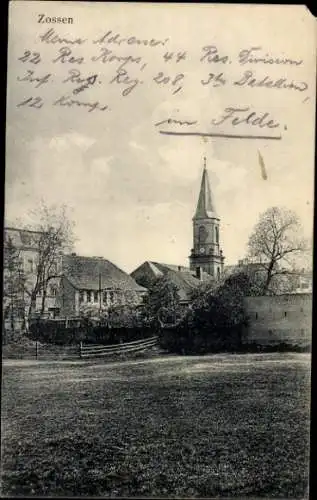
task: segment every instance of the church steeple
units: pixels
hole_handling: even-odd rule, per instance
[[[213,198],[210,186],[206,163],[206,159],[204,156],[204,165],[198,201],[196,211],[193,220],[193,248],[190,257],[190,268],[196,271],[201,269],[218,280],[223,273],[224,257],[220,248],[220,240],[219,236],[220,230],[220,219],[216,212]]]
[[[199,196],[196,210],[194,218],[217,218],[217,216],[212,196],[212,191],[211,193],[209,178],[206,166],[206,157],[204,157],[204,166]]]

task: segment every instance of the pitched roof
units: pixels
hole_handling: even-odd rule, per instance
[[[213,278],[207,273],[202,270],[202,278],[200,281],[196,276],[196,272],[185,266],[167,264],[163,263],[151,262],[157,267],[165,273],[169,271],[172,271],[180,274],[183,280],[188,282],[192,287],[196,286],[201,281],[207,281]]]
[[[203,272],[201,281],[196,276],[195,271],[191,270],[187,267],[150,261],[146,261],[140,266],[132,272],[132,276],[138,281],[142,283],[145,274],[149,277],[156,278],[164,275],[165,276],[178,287],[181,299],[186,300],[190,299],[190,293],[203,282],[213,281],[213,279],[208,273]]]
[[[172,270],[170,271],[185,272],[191,272],[189,267],[184,266],[171,264],[161,263],[151,261],[147,261],[149,262],[154,266],[159,269],[163,271]]]
[[[207,170],[205,164],[204,167],[201,184],[199,196],[196,210],[194,218],[218,218],[212,197],[212,193],[210,188],[210,184]]]
[[[138,292],[147,291],[144,287],[140,286],[136,282],[130,275],[126,273],[111,262],[101,257],[86,257],[74,255],[63,255],[63,274],[72,284],[75,288],[84,290],[99,290],[100,285],[102,289],[115,289]]]

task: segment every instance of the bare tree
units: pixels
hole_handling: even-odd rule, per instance
[[[300,222],[298,216],[294,212],[283,207],[272,207],[262,213],[249,239],[248,245],[250,257],[256,258],[263,271],[264,276],[262,294],[269,294],[271,285],[275,283],[279,277],[296,273],[295,268],[295,262],[294,258],[307,251],[308,247],[307,241],[304,239]]]
[[[16,324],[16,320],[20,320],[24,321],[24,313],[25,309],[24,300],[24,292],[25,278],[22,265],[20,253],[18,249],[14,245],[11,238],[8,238],[4,243],[3,274],[3,306],[4,314],[8,317],[10,318],[11,331],[15,330]]]
[[[58,206],[54,205],[48,206],[43,202],[36,212],[31,213],[36,220],[32,225],[32,230],[38,231],[34,244],[34,248],[37,254],[37,260],[35,270],[26,282],[26,291],[29,296],[29,300],[28,319],[33,314],[36,308],[36,298],[42,292],[41,309],[41,315],[44,312],[49,282],[54,278],[58,278],[61,276],[60,269],[61,254],[70,251],[74,242],[73,223],[68,216],[67,210],[66,206]]]

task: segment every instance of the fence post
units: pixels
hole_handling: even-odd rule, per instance
[[[36,341],[35,350],[35,354],[37,360],[38,358],[38,341]]]
[[[82,341],[80,341],[79,348],[79,356],[81,360],[82,358]]]

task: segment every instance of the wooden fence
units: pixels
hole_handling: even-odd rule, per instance
[[[126,354],[134,352],[141,352],[153,347],[158,344],[158,339],[157,335],[147,339],[143,339],[131,342],[120,344],[106,345],[108,346],[100,345],[85,345],[87,346],[80,345],[80,358],[90,358],[102,356],[110,356],[116,354]]]
[[[86,344],[62,346],[51,344],[41,344],[35,341],[32,346],[28,345],[10,344],[3,346],[3,358],[14,359],[27,359],[50,360],[62,360],[96,358],[94,357],[125,355],[131,353],[136,353],[145,351],[154,347],[158,344],[158,337],[154,336],[150,338],[120,344],[106,345],[100,345]]]

